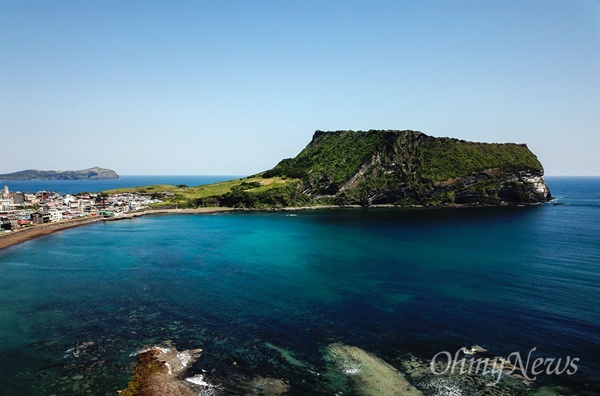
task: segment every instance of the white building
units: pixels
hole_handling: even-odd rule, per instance
[[[62,212],[61,212],[57,210],[51,210],[48,212],[50,215],[50,221],[52,222],[56,222],[61,221],[63,217]]]
[[[8,211],[12,210],[13,204],[13,203],[12,199],[7,198],[3,198],[1,199],[0,200],[0,211]]]
[[[91,200],[83,199],[79,199],[77,203],[77,211],[82,214],[87,212],[88,214],[91,210],[92,206],[92,202]]]
[[[72,203],[77,203],[77,198],[71,195],[65,195],[67,196],[63,197],[63,204],[67,206],[68,206]]]

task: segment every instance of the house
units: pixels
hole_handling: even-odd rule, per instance
[[[25,202],[25,194],[21,192],[17,192],[13,194],[13,201],[14,205],[23,205]]]
[[[12,209],[13,203],[12,199],[8,198],[1,198],[0,201],[0,211],[8,211]]]
[[[77,203],[77,211],[80,213],[90,213],[92,209],[93,204],[92,204],[91,200],[87,199],[79,199]]]
[[[10,222],[8,218],[4,216],[3,216],[1,217],[0,218],[0,229],[5,230],[11,230],[11,226]]]
[[[12,214],[5,214],[7,215],[2,215],[0,218],[0,225],[2,229],[7,230],[14,230],[18,228],[19,228],[19,223],[18,218],[16,215]]]
[[[58,222],[62,220],[63,219],[63,215],[62,212],[59,211],[54,209],[55,210],[51,210],[48,212],[50,216],[50,221],[53,222]]]
[[[31,221],[35,224],[42,224],[50,222],[50,214],[47,212],[35,212],[31,214]]]

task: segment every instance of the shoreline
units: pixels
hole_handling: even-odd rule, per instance
[[[33,226],[9,232],[5,232],[0,235],[0,250],[4,249],[13,245],[27,241],[41,236],[68,229],[94,223],[104,220],[101,218],[83,218],[79,219],[67,220],[64,221]]]
[[[119,217],[105,218],[82,218],[38,225],[0,234],[0,251],[11,246],[42,236],[68,229],[103,221],[116,221],[132,219],[147,215],[174,214],[206,214],[236,212],[274,212],[279,211],[283,212],[332,209],[341,209],[350,208],[359,209],[365,207],[358,205],[346,205],[342,206],[334,205],[316,205],[314,206],[271,208],[265,208],[261,209],[253,208],[214,207],[202,207],[190,209],[165,208],[163,209],[149,209],[133,212],[129,212]],[[398,208],[397,206],[389,205],[372,205],[367,208]],[[413,206],[411,207],[402,207],[402,209],[435,209],[431,207]],[[459,205],[436,208],[457,208],[474,207],[470,205],[463,206]],[[476,206],[479,207],[489,207],[487,206]]]
[[[140,211],[132,212],[128,212],[128,213],[118,217],[104,218],[103,221],[116,221],[130,219],[147,215],[166,214],[207,214],[227,212],[238,211],[239,209],[227,207],[200,207],[202,208],[184,209],[169,208],[161,209],[145,209]]]
[[[26,228],[0,234],[0,251],[11,246],[39,237],[68,229],[104,221],[114,221],[130,219],[146,215],[161,214],[206,214],[235,211],[237,209],[231,208],[226,208],[217,207],[213,208],[183,209],[149,209],[137,212],[133,212],[117,218],[105,218],[99,217],[89,218],[82,218],[38,225],[31,226]]]

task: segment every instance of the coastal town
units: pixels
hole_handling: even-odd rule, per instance
[[[4,186],[0,201],[0,214],[1,232],[8,232],[43,224],[65,222],[71,220],[86,218],[119,218],[131,213],[146,209],[152,204],[162,202],[157,195],[151,196],[140,194],[127,193],[119,194],[93,193],[69,194],[62,194],[57,192],[41,191],[35,193],[11,192],[8,186]]]

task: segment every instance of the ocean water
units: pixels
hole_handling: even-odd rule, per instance
[[[119,179],[109,180],[0,180],[0,187],[8,186],[10,191],[17,191],[29,193],[35,193],[39,191],[53,191],[65,194],[73,194],[83,192],[96,192],[113,189],[162,184],[176,185],[183,184],[190,186],[195,186],[214,183],[238,178],[241,176],[209,175],[192,176],[188,175],[121,175]]]
[[[330,395],[343,390],[327,376],[326,346],[338,341],[373,353],[399,369],[409,354],[425,361],[441,351],[455,351],[462,346],[481,345],[492,355],[505,357],[514,352],[550,358],[578,358],[576,374],[541,376],[536,384],[566,386],[575,394],[600,394],[600,178],[548,178],[548,184],[559,205],[549,204],[530,207],[411,210],[389,209],[343,209],[290,212],[261,212],[202,215],[159,215],[91,225],[45,236],[0,251],[0,382],[2,395],[114,395],[127,384],[133,352],[148,344],[170,342],[179,349],[202,348],[205,352],[192,369],[221,384],[222,393],[242,394],[240,384],[254,376],[286,379],[293,395]]]

